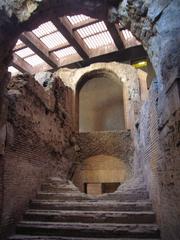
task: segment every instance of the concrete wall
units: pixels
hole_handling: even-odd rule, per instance
[[[93,78],[86,82],[84,86],[81,89],[79,95],[79,131],[81,132],[98,131],[102,131],[119,130],[125,128],[124,117],[123,91],[123,86],[118,84],[112,79],[104,77],[100,78],[96,77],[98,78]]]

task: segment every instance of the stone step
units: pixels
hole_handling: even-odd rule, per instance
[[[76,192],[74,191],[79,192],[79,191],[74,185],[60,184],[55,185],[57,184],[44,183],[43,185],[42,183],[41,190],[41,191],[50,192]]]
[[[54,236],[39,236],[23,235],[15,235],[11,237],[10,236],[9,240],[85,240],[83,239],[90,240],[161,240],[158,238],[144,238],[138,239],[140,238],[88,238],[90,237],[86,238],[87,237],[79,238],[80,237],[76,238],[72,237]]]
[[[95,197],[85,194],[78,192],[63,193],[49,192],[39,192],[37,195],[37,199],[52,200],[57,200],[61,201],[68,200],[85,200],[89,199],[94,200],[92,199],[99,201],[99,200],[102,201],[112,200],[117,201],[124,201],[122,202],[128,201],[132,202],[133,201],[144,200],[148,200],[149,195],[145,192],[132,194],[133,193],[123,193],[111,194],[107,194],[103,196],[95,198]]]
[[[152,206],[151,202],[147,201],[146,202],[142,201],[134,202],[122,202],[106,201],[100,202],[102,201],[89,201],[85,200],[80,202],[74,201],[63,202],[55,201],[37,200],[33,200],[30,205],[31,210],[32,209],[57,210],[70,210],[87,211],[85,210],[92,211],[142,211],[150,211],[152,210]]]
[[[146,212],[116,212],[92,211],[67,211],[47,210],[28,210],[24,216],[24,220],[30,221],[57,222],[74,222],[91,223],[95,223],[93,222],[100,223],[155,223],[155,216],[154,212],[150,211]]]
[[[75,193],[77,192],[62,193],[50,192],[39,192],[37,195],[37,199],[52,200],[57,200],[61,201],[68,200],[74,200],[78,201],[85,200],[89,199],[88,195],[79,193],[80,192]]]
[[[125,201],[132,201],[145,200],[149,199],[149,194],[147,191],[143,191],[135,192],[137,191],[130,192],[132,191],[127,191],[125,192],[118,192],[107,194],[102,195],[98,196],[98,200],[102,200],[102,201],[106,200],[110,200]]]
[[[122,224],[88,223],[65,223],[45,222],[22,221],[17,227],[17,234],[27,234],[36,235],[57,236],[80,237],[98,237],[105,238],[109,237],[114,238],[120,237],[153,238],[159,238],[160,234],[158,226],[155,224]]]

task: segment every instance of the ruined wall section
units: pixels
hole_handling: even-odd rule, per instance
[[[44,88],[30,76],[19,76],[10,81],[8,93],[9,106],[7,127],[7,133],[5,155],[0,159],[3,164],[2,193],[2,216],[1,223],[3,232],[10,233],[14,225],[20,218],[28,204],[29,199],[33,198],[41,184],[48,176],[59,176],[65,179],[73,161],[75,155],[74,146],[74,139],[72,135],[71,105],[72,93],[70,89],[64,86],[60,79],[56,78],[51,85]]]
[[[179,232],[180,226],[179,212],[180,206],[179,202],[180,196],[179,186],[180,184],[180,165],[179,161],[180,153],[180,112],[179,108],[180,104],[179,83],[177,80],[171,90],[167,92],[166,99],[158,92],[158,83],[153,81],[149,94],[149,98],[141,109],[139,121],[140,124],[137,130],[136,146],[135,149],[137,167],[142,166],[144,178],[150,191],[152,201],[157,214],[157,219],[161,226],[162,234],[162,239],[171,239],[175,240],[180,238]],[[174,108],[174,110],[171,114],[170,109]]]

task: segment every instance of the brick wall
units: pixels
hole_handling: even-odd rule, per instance
[[[175,82],[169,91],[158,93],[157,90],[157,84],[153,83],[150,90],[149,99],[144,105],[141,110],[140,116],[139,139],[139,146],[136,150],[137,157],[141,163],[146,181],[148,186],[155,210],[157,214],[157,219],[160,225],[163,240],[167,240],[171,239],[176,240],[180,239],[180,202],[179,204],[180,196],[180,192],[179,188],[180,182],[180,140],[180,111],[179,109],[180,95],[178,95],[178,81]]]
[[[77,165],[81,164],[84,160],[90,157],[98,155],[105,155],[115,157],[120,159],[126,163],[124,164],[127,164],[129,171],[129,178],[132,174],[131,169],[132,171],[133,151],[134,151],[132,143],[131,134],[129,130],[122,130],[122,131],[90,132],[84,133],[80,133],[76,135],[77,143],[79,147],[78,156],[78,161],[76,161],[76,165],[74,165],[74,169],[72,170],[72,174]]]
[[[13,232],[14,225],[21,217],[24,210],[28,205],[29,200],[35,196],[42,182],[49,176],[59,176],[65,179],[72,163],[75,153],[73,144],[71,140],[72,136],[71,105],[71,90],[64,86],[60,79],[54,79],[53,85],[49,89],[45,89],[29,76],[24,76],[13,79],[10,83],[8,94],[9,104],[8,121],[6,126],[7,131],[5,155],[0,160],[3,171],[1,171],[0,200],[1,198],[1,233],[2,237]]]

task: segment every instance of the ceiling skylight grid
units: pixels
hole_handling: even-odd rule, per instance
[[[77,54],[76,50],[71,46],[72,47],[68,47],[54,52],[55,55],[59,58],[61,58],[76,54]]]
[[[104,46],[104,45],[113,44],[114,44],[114,42],[109,32],[107,30],[106,32],[98,33],[100,34],[93,35],[89,37],[84,39],[85,43],[87,44],[90,49],[93,49]]]
[[[67,17],[71,24],[74,25],[78,24],[79,23],[88,20],[86,19],[90,19],[90,17],[88,16],[86,16],[82,14],[78,15],[70,16],[67,16]]]
[[[55,32],[49,35],[45,36],[39,39],[50,49],[50,50],[55,47],[59,45],[67,43],[68,45],[68,42],[64,36],[58,31],[56,32]]]
[[[104,21],[100,22],[84,27],[81,28],[77,30],[77,31],[82,38],[84,38],[100,32],[107,31],[107,28],[104,22],[102,22]]]
[[[47,22],[42,24],[39,26],[39,27],[32,31],[36,36],[40,38],[49,34],[57,31],[57,29],[54,24],[50,21]]]
[[[26,48],[22,49],[15,52],[19,57],[24,58],[35,54],[34,53],[29,47]]]
[[[24,43],[19,39],[16,43],[16,46],[18,46]]]
[[[24,60],[32,66],[34,67],[41,64],[45,63],[45,61],[36,54],[35,54],[32,56],[26,57]]]
[[[126,40],[130,40],[134,38],[134,37],[130,31],[126,29],[121,31],[123,32],[122,33],[125,39]]]
[[[11,66],[7,68],[9,69],[8,70],[12,75],[13,76],[18,74],[21,73],[19,70],[12,66]]]

